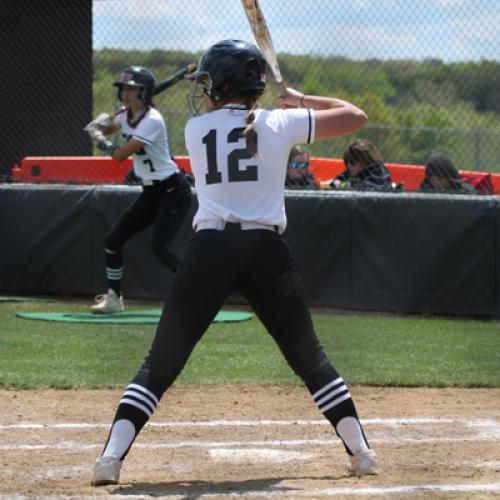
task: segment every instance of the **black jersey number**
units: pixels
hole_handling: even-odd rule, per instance
[[[228,173],[228,182],[258,181],[258,172],[257,165],[248,165],[244,168],[240,168],[240,161],[251,159],[246,147],[232,150],[227,157]],[[202,141],[206,146],[206,152],[208,171],[205,175],[206,184],[214,184],[222,182],[222,176],[217,164],[216,138],[217,134],[217,130],[213,129],[204,137]],[[244,128],[235,128],[227,135],[227,143],[235,143],[242,139]]]
[[[153,163],[151,159],[146,159],[142,161],[144,162],[143,163],[149,166],[150,170],[150,172],[155,172],[155,167],[154,169]]]
[[[149,166],[150,172],[154,172],[156,171],[153,165],[153,163],[151,159],[146,159],[142,160],[145,165]],[[146,152],[143,146],[141,148],[134,152],[135,155],[140,156],[146,155]],[[123,136],[125,140],[125,142],[127,142],[134,136],[130,135],[127,135],[123,134]]]

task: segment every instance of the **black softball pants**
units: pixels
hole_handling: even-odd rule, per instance
[[[122,250],[127,241],[140,232],[154,223],[151,246],[153,254],[170,269],[175,272],[178,266],[178,257],[172,252],[170,245],[179,229],[183,219],[189,208],[191,197],[191,188],[184,173],[173,174],[173,175],[166,179],[151,186],[144,186],[140,195],[126,210],[119,218],[105,238],[105,248],[114,253],[114,267],[120,267],[122,260]]]
[[[235,230],[203,230],[196,233],[189,244],[180,267],[172,283],[150,352],[132,383],[139,384],[154,393],[159,399],[181,372],[195,346],[209,326],[231,292],[238,291],[246,297],[255,312],[275,341],[292,369],[306,384],[311,393],[337,378],[338,374],[327,358],[316,336],[310,315],[303,297],[301,281],[291,252],[285,240],[275,232],[264,230],[240,230],[237,225]]]

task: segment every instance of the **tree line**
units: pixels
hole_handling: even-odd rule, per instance
[[[446,63],[440,60],[352,60],[338,57],[304,56],[279,54],[280,66],[287,84],[309,94],[331,95],[350,100],[365,110],[369,117],[369,124],[357,134],[373,141],[380,149],[386,161],[422,165],[430,154],[440,151],[450,155],[459,168],[495,171],[500,169],[500,63],[496,61]],[[158,81],[163,79],[181,67],[199,59],[201,53],[155,50],[146,52],[103,49],[94,53],[94,113],[112,109],[117,106],[111,85],[125,67],[134,64],[142,65],[153,71]],[[184,124],[190,116],[185,96],[191,89],[190,82],[182,82],[155,97],[155,102],[166,118],[170,136],[171,147],[175,154],[186,154],[183,135]],[[322,141],[310,146],[311,153],[318,156],[340,157],[343,149],[355,137],[351,136],[333,141]],[[268,89],[262,99],[262,106],[275,107],[279,91],[268,73]]]

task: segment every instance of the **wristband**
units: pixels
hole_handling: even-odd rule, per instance
[[[103,151],[109,155],[109,156],[113,156],[114,151],[119,147],[110,141],[105,139],[103,139],[97,143],[97,148]]]
[[[303,108],[304,106],[304,102],[305,94],[303,94],[300,100],[300,107]]]

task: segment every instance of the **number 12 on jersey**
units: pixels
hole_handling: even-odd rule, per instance
[[[240,160],[247,160],[251,158],[246,146],[245,147],[231,150],[227,157],[228,182],[258,181],[258,169],[257,165],[248,165],[244,168],[240,168]],[[217,130],[212,129],[203,137],[202,141],[206,148],[206,154],[208,171],[205,175],[206,185],[222,183],[222,175],[217,164]],[[239,142],[243,137],[244,128],[240,127],[231,130],[227,136],[227,144]]]

